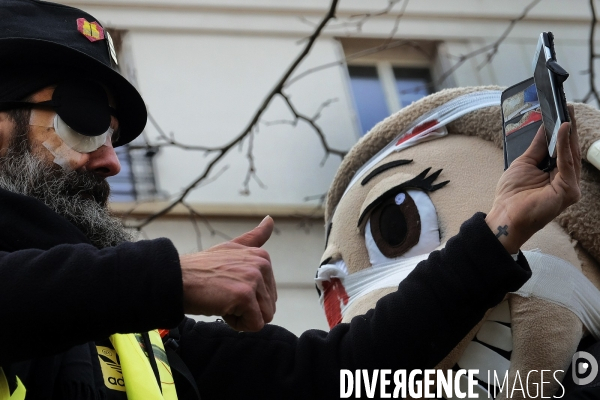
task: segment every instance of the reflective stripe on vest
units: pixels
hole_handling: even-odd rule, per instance
[[[177,400],[177,396],[172,372],[166,359],[166,355],[159,332],[155,330],[148,332],[155,356],[159,372],[162,390],[159,387],[155,376],[148,358],[141,346],[136,334],[117,334],[110,336],[110,340],[120,359],[126,393],[129,400]]]
[[[17,383],[17,387],[11,396],[7,379],[2,368],[0,368],[0,400],[24,400],[25,398],[26,390],[20,379],[16,376]]]

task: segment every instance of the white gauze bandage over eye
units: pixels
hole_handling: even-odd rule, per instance
[[[56,114],[53,120],[53,126],[56,133],[64,142],[68,146],[72,149],[80,153],[89,153],[94,151],[106,144],[112,138],[113,130],[110,126],[105,133],[97,136],[86,136],[78,133],[72,129],[62,120],[58,114]]]
[[[47,132],[51,133],[42,144],[54,157],[54,163],[61,166],[65,170],[75,170],[77,165],[82,165],[84,154],[94,151],[104,145],[107,145],[112,139],[113,130],[111,128],[102,135],[91,137],[79,134],[66,125],[58,115],[54,111],[41,109],[32,109],[30,119],[29,125],[39,127],[45,128]]]

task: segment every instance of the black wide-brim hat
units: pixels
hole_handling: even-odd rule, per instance
[[[0,101],[18,101],[22,98],[5,98],[12,92],[22,97],[64,79],[87,79],[99,82],[107,87],[115,98],[120,128],[120,138],[114,143],[114,147],[127,144],[141,134],[147,122],[147,113],[145,104],[137,89],[118,72],[116,54],[109,35],[94,17],[78,9],[58,4],[34,0],[0,0],[0,86],[9,85]]]

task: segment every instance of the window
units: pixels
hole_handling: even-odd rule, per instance
[[[393,113],[417,100],[434,92],[432,85],[432,76],[429,68],[434,64],[436,51],[436,44],[432,42],[395,40],[389,48],[381,51],[372,51],[387,42],[376,39],[354,39],[342,38],[340,41],[348,61],[348,71],[350,79],[350,87],[362,136],[366,133],[376,124]]]
[[[157,148],[147,147],[143,139],[139,136],[132,143],[116,148],[115,150],[121,165],[120,173],[107,179],[111,187],[111,202],[123,202],[145,200],[151,200],[158,196],[154,174],[153,159],[157,152]],[[136,87],[135,70],[130,48],[125,45],[124,40],[126,36],[126,31],[114,29],[107,29],[111,35],[118,56],[120,72]]]
[[[367,132],[377,123],[393,113],[417,100],[433,92],[430,89],[431,76],[428,68],[414,68],[392,67],[386,63],[381,63],[376,66],[348,66],[352,92],[363,136]]]
[[[147,148],[144,146],[137,146],[133,144],[128,144],[115,149],[121,165],[121,169],[120,173],[107,179],[111,187],[111,201],[116,202],[123,202],[143,200],[152,200],[157,196],[157,192],[153,169],[153,164],[152,159],[158,151],[154,148]]]
[[[119,174],[108,178],[107,180],[111,188],[111,201],[123,202],[128,201],[135,201],[136,197],[135,188],[133,184],[134,177],[131,168],[131,164],[127,145],[115,149],[117,155],[121,166],[121,170]]]
[[[398,67],[393,68],[395,79],[397,92],[399,97],[401,108],[405,107],[418,100],[432,93],[431,86],[432,78],[428,68],[403,68]]]
[[[376,68],[369,66],[349,66],[350,81],[355,104],[361,128],[363,135],[377,123],[389,115],[388,106],[386,102],[383,86],[379,79]]]

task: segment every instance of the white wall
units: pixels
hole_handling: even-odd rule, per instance
[[[165,131],[174,133],[180,142],[210,146],[222,146],[241,133],[249,123],[258,107],[299,51],[296,39],[288,38],[196,34],[132,32],[127,36],[137,68],[137,80],[151,113]],[[304,197],[326,192],[332,176],[339,164],[339,157],[333,156],[321,167],[325,153],[320,146],[319,138],[305,122],[299,122],[296,128],[288,124],[267,126],[261,123],[254,141],[254,155],[259,178],[268,188],[262,189],[253,181],[251,196],[243,196],[239,193],[249,165],[245,155],[248,144],[246,140],[242,149],[236,148],[220,163],[215,172],[228,167],[220,178],[189,196],[188,201],[228,204],[235,203],[304,204]],[[331,146],[346,151],[357,139],[350,112],[351,104],[346,91],[342,67],[336,67],[306,78],[286,91],[300,112],[312,116],[322,102],[334,98],[338,100],[324,110],[318,124],[326,133]],[[195,176],[200,174],[213,156],[204,157],[202,153],[170,148],[162,150],[156,159],[158,186],[170,193],[177,193]],[[302,67],[335,60],[339,43],[331,39],[320,41]],[[294,118],[279,97],[268,108],[260,122]],[[156,131],[150,126],[147,131],[151,138],[157,137]]]
[[[324,232],[321,220],[275,217],[277,231],[264,247],[270,254],[278,289],[277,311],[273,323],[283,326],[298,335],[308,329],[329,329],[326,320],[318,301],[318,297],[313,280],[317,270],[324,245]],[[197,251],[197,236],[193,225],[184,217],[163,219],[145,228],[143,238],[172,237],[177,249],[182,254]],[[232,238],[252,229],[260,222],[262,218],[231,218],[215,217],[210,219],[211,228]],[[202,246],[206,248],[226,240],[220,236],[212,236],[207,226],[199,221],[198,226],[201,232]],[[216,317],[197,318],[197,319],[213,321]]]

